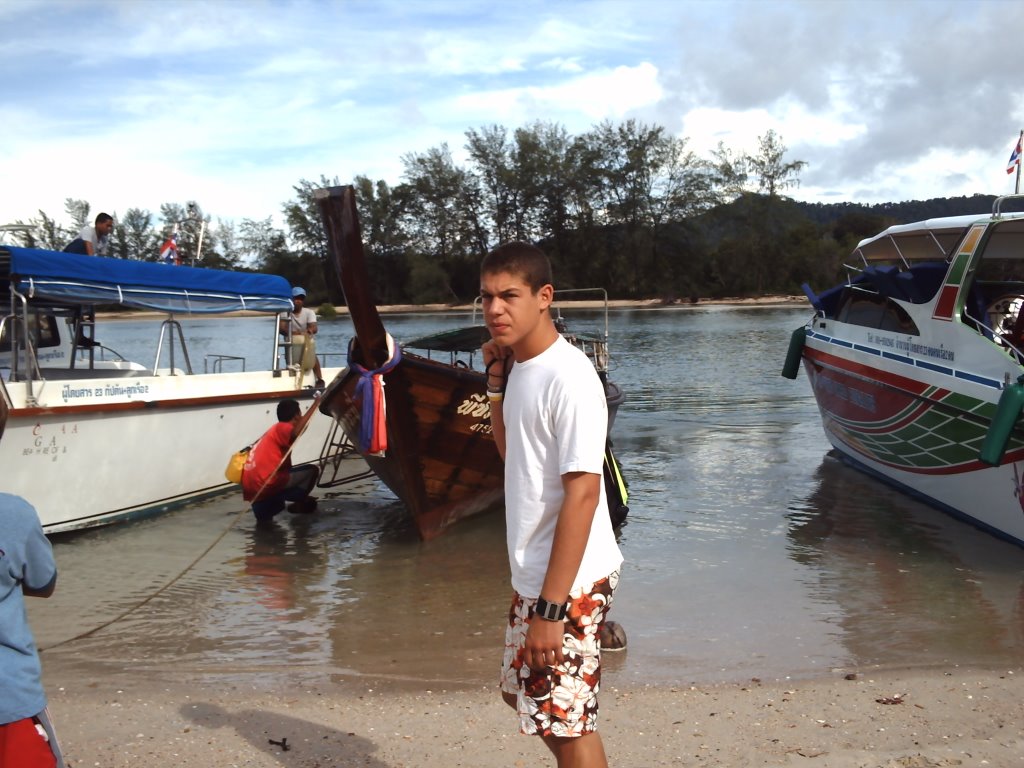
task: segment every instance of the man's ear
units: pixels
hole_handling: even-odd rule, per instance
[[[538,289],[538,297],[542,306],[542,309],[547,309],[553,301],[554,288],[552,284],[547,284]]]

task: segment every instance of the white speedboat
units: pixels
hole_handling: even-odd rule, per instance
[[[212,270],[0,246],[0,292],[10,303],[0,322],[0,421],[6,410],[6,425],[0,424],[0,491],[21,495],[35,506],[48,533],[99,525],[136,515],[157,512],[234,488],[223,477],[230,454],[259,437],[275,420],[276,403],[287,397],[299,399],[306,408],[314,403],[313,374],[283,363],[277,327],[278,313],[291,309],[291,289],[284,277]],[[267,358],[259,371],[235,354],[215,355],[203,362],[208,372],[194,369],[177,315],[230,312],[239,309],[266,315]],[[153,341],[151,367],[113,355],[93,338],[96,305],[115,305],[167,313]],[[345,448],[334,439],[332,420],[317,415],[296,445],[293,463],[336,460]],[[323,367],[324,377],[334,378],[342,369]]]
[[[1020,422],[1024,385],[1024,214],[1001,212],[1008,199],[1024,197],[1016,195],[997,199],[990,214],[942,218],[891,227],[858,245],[849,264],[847,281],[820,294],[804,286],[815,312],[807,324],[794,332],[783,373],[795,379],[802,361],[818,404],[826,435],[842,457],[862,469],[942,509],[1012,541],[1024,545],[1024,425]]]

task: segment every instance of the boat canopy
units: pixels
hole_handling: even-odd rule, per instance
[[[867,262],[880,261],[903,260],[907,262],[923,260],[942,260],[948,257],[970,226],[976,222],[988,219],[989,215],[967,215],[963,216],[939,218],[913,223],[892,226],[875,236],[862,240],[855,251]]]
[[[403,343],[403,347],[435,351],[464,352],[478,352],[482,345],[491,339],[490,333],[484,324],[465,327],[441,332]]]
[[[284,312],[292,309],[290,284],[282,276],[208,269],[76,254],[0,245],[0,289],[6,290],[9,284],[30,299],[50,301],[62,305],[116,304],[127,307],[178,313],[206,314],[240,310],[267,312]]]

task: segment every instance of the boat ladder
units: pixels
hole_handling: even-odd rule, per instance
[[[356,464],[356,471],[345,471],[352,470],[352,465],[342,469],[343,462],[350,459],[359,459],[359,452],[339,423],[335,421],[325,440],[318,462],[320,469],[320,477],[316,487],[323,488],[331,488],[363,480],[373,476],[373,472],[360,460]]]

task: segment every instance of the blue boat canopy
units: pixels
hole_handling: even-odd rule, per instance
[[[287,279],[274,275],[206,269],[8,246],[1,246],[0,251],[0,285],[8,282],[30,299],[45,300],[67,305],[117,304],[128,307],[179,313],[203,314],[242,310],[268,312],[285,312],[292,308],[291,289]]]

